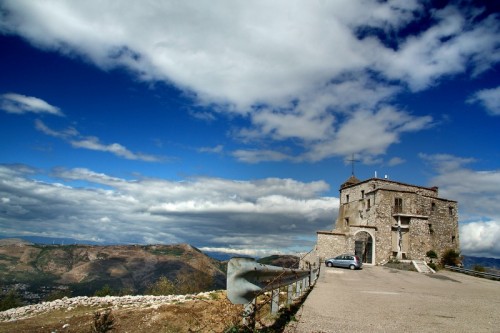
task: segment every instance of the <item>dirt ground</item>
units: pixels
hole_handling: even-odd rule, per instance
[[[197,300],[184,303],[147,307],[149,308],[119,308],[111,309],[114,329],[109,332],[128,332],[132,333],[163,332],[224,332],[239,324],[241,320],[242,307],[230,303],[226,298],[224,293],[219,293],[207,300]],[[77,307],[70,310],[62,310],[48,312],[26,319],[10,322],[0,322],[0,332],[32,333],[45,332],[64,332],[87,333],[92,332],[92,326],[94,322],[94,314],[97,312],[101,313],[105,312],[106,308]]]

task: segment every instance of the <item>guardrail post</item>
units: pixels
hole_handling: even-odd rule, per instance
[[[247,327],[251,329],[255,328],[255,311],[256,307],[255,305],[256,299],[251,302],[245,305],[243,313],[242,324]]]
[[[286,304],[287,306],[291,304],[293,301],[293,284],[291,284],[287,286],[287,300]]]
[[[300,280],[296,282],[296,287],[295,298],[298,298],[301,294],[301,280]]]
[[[273,289],[272,291],[271,312],[272,314],[277,313],[279,309],[279,289]]]

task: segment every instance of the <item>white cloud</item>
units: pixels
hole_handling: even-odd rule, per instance
[[[212,153],[219,154],[223,152],[224,148],[224,146],[222,145],[218,145],[214,147],[202,147],[198,149],[199,152],[208,153]]]
[[[405,163],[405,160],[399,157],[394,157],[390,159],[387,164],[389,166],[395,166],[400,164]]]
[[[247,163],[256,163],[264,161],[275,161],[273,162],[281,161],[292,160],[292,157],[280,152],[271,150],[259,150],[255,149],[249,150],[241,149],[233,152],[233,156],[239,161]]]
[[[44,123],[40,120],[35,120],[35,128],[44,133],[45,134],[62,139],[70,143],[73,147],[104,152],[108,152],[120,157],[131,160],[140,160],[150,162],[157,162],[162,160],[161,157],[140,153],[135,153],[118,143],[107,144],[107,145],[100,142],[99,138],[91,136],[83,137],[74,127],[70,127],[62,131],[56,131],[51,129]]]
[[[385,54],[379,57],[379,70],[389,77],[407,82],[413,90],[422,90],[434,84],[441,77],[465,72],[468,67],[472,68],[473,72],[477,75],[500,61],[500,56],[497,51],[500,43],[497,37],[499,26],[497,18],[492,15],[478,24],[471,24],[475,20],[467,16],[477,14],[473,9],[470,13],[453,6],[449,6],[435,11],[432,17],[437,23],[416,36],[411,36],[404,40],[396,51],[385,49],[377,49]]]
[[[484,89],[479,91],[475,93],[468,99],[467,98],[467,103],[478,103],[482,105],[490,115],[497,116],[495,115],[500,115],[500,86],[495,88],[489,89]]]
[[[460,216],[461,230],[460,234],[463,252],[468,254],[500,257],[500,249],[498,245],[498,232],[500,217],[500,209],[498,203],[500,199],[500,170],[475,171],[464,166],[475,161],[471,158],[463,158],[445,154],[429,155],[421,154],[422,158],[431,162],[438,174],[429,183],[439,187],[440,196],[458,201]],[[484,242],[479,241],[480,237],[484,238]],[[488,234],[495,231],[497,234]]]
[[[34,113],[41,114],[45,113],[60,116],[64,116],[60,109],[52,105],[41,99],[34,97],[13,93],[8,93],[6,94],[0,95],[0,109],[1,109],[9,113],[21,114],[28,113]]]
[[[344,124],[335,134],[331,139],[315,143],[311,147],[310,151],[304,155],[304,159],[308,160],[317,161],[327,157],[336,156],[346,156],[355,153],[361,153],[371,157],[383,154],[390,145],[399,141],[402,134],[406,132],[418,131],[432,126],[432,119],[430,116],[422,117],[416,117],[406,112],[396,110],[390,107],[384,107],[375,112],[367,111],[356,111],[346,120]]]
[[[389,146],[398,143],[405,132],[422,130],[430,125],[430,117],[411,116],[409,112],[392,107],[392,118],[387,125],[380,123],[392,98],[408,87],[416,91],[438,84],[443,77],[470,72],[477,75],[500,61],[498,34],[499,22],[494,15],[484,18],[477,15],[478,11],[467,6],[448,6],[439,10],[426,8],[418,1],[322,1],[188,2],[177,3],[148,1],[103,2],[92,0],[81,2],[6,0],[1,4],[6,13],[0,26],[1,32],[21,35],[39,47],[83,58],[104,69],[119,67],[130,69],[142,80],[167,82],[184,91],[200,105],[208,106],[217,112],[237,114],[249,120],[249,127],[235,130],[235,136],[251,144],[253,140],[287,140],[295,149],[295,155],[272,148],[260,149],[252,147],[235,151],[233,155],[240,161],[255,163],[262,161],[304,160],[315,161],[332,156],[363,152],[374,156],[384,154]],[[358,122],[365,126],[361,118],[365,116],[374,121],[376,127],[354,142],[346,141],[346,133]],[[429,27],[408,36],[400,32],[421,18],[429,15]],[[202,110],[191,115],[210,122],[216,117]],[[383,31],[386,37],[394,36],[391,47],[377,36],[376,31]],[[122,151],[121,147],[99,146],[107,151]],[[404,122],[393,122],[401,117]]]
[[[471,255],[490,257],[500,257],[500,222],[496,221],[481,221],[479,222],[472,222],[462,225],[460,229],[461,239],[460,237],[461,248],[462,252]]]
[[[34,181],[32,173],[26,173],[21,166],[0,166],[0,197],[2,201],[0,220],[3,235],[45,235],[49,237],[68,237],[83,240],[98,239],[105,242],[126,243],[146,243],[153,239],[166,243],[187,242],[199,247],[216,248],[230,248],[237,252],[257,253],[274,249],[310,248],[314,241],[303,241],[303,235],[309,235],[314,238],[316,230],[332,227],[338,207],[338,198],[320,196],[330,187],[322,181],[305,183],[289,179],[270,178],[251,181],[237,181],[215,178],[199,178],[176,182],[159,179],[141,179],[127,180],[81,168],[77,169],[54,169],[51,176],[60,178],[64,183]],[[73,180],[95,185],[73,187],[69,186]]]

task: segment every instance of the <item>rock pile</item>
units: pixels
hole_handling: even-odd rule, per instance
[[[77,307],[110,308],[114,309],[121,308],[139,308],[153,307],[157,308],[162,305],[176,303],[182,303],[188,301],[200,299],[208,299],[212,292],[205,292],[194,295],[179,295],[157,296],[142,295],[130,296],[118,296],[90,297],[84,296],[69,298],[65,297],[51,302],[44,302],[37,304],[29,305],[0,312],[0,322],[5,322],[18,320],[32,317],[45,312],[64,309],[70,311]]]

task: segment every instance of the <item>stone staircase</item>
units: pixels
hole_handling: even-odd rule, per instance
[[[436,272],[426,264],[425,261],[421,260],[412,260],[412,262],[414,266],[419,273],[432,274]]]

